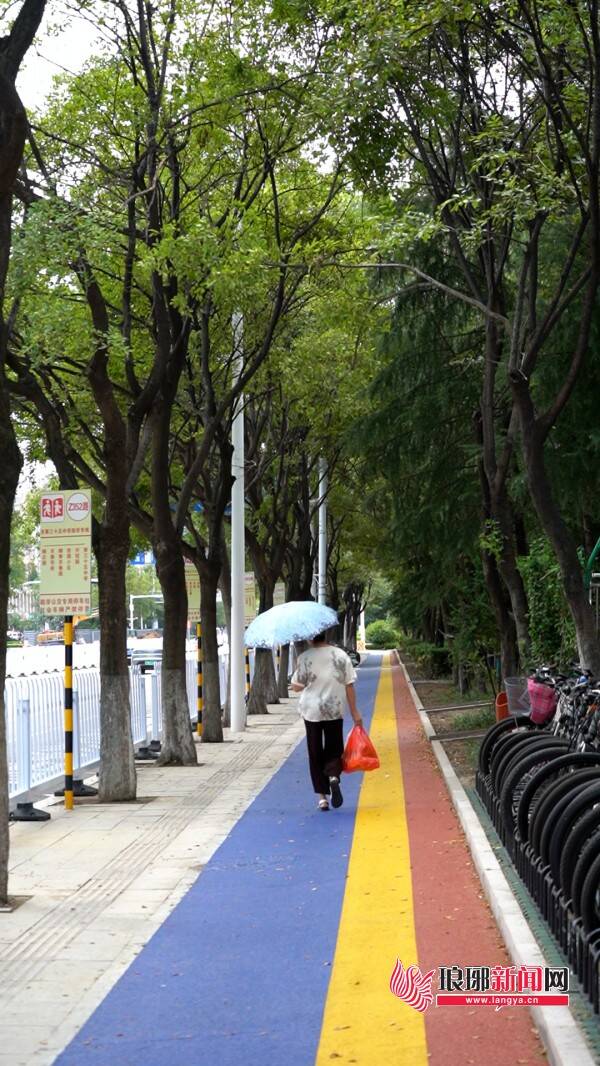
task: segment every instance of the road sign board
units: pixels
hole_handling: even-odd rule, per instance
[[[40,502],[40,608],[43,614],[54,615],[58,614],[67,615],[78,614],[91,608],[91,530],[92,514],[90,489],[43,493]]]
[[[246,572],[244,575],[244,625],[248,626],[256,616],[256,598],[255,577],[254,572]]]
[[[199,574],[195,565],[190,561],[185,559],[185,574],[188,603],[188,619],[191,623],[200,621],[200,599],[201,595]]]

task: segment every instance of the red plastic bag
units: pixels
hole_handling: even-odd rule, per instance
[[[357,771],[367,771],[379,768],[380,762],[375,749],[367,733],[361,725],[355,725],[351,730],[346,740],[342,761],[342,768],[344,772],[349,773]]]

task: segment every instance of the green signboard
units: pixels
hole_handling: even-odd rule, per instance
[[[90,490],[77,490],[43,493],[40,503],[40,606],[42,613],[50,615],[73,615],[88,612],[91,606],[91,527],[92,515]]]
[[[195,565],[190,561],[185,559],[185,574],[188,605],[188,620],[191,622],[200,622],[200,598],[201,594],[200,587],[200,579],[198,571]]]
[[[244,625],[248,626],[256,616],[257,607],[256,606],[256,598],[255,577],[254,572],[246,572],[244,575]]]

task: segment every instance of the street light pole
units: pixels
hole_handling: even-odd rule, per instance
[[[322,456],[319,460],[319,512],[318,575],[318,601],[321,605],[326,603],[327,555],[327,505],[326,501],[327,485],[327,462]]]
[[[245,544],[244,424],[243,397],[241,393],[237,396],[236,409],[232,424],[232,472],[233,482],[231,502],[231,632],[230,655],[230,719],[232,732],[244,731],[246,721],[244,655],[244,592]],[[238,381],[243,371],[243,318],[241,312],[235,311],[232,317],[234,352],[233,374],[234,384]]]

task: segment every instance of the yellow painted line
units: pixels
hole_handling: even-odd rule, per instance
[[[389,990],[389,981],[398,956],[405,967],[418,963],[414,917],[408,831],[395,718],[390,655],[384,657],[370,733],[382,764],[378,771],[365,774],[361,789],[335,955],[325,1008],[316,1066],[355,1064],[359,1066],[424,1066],[428,1063],[424,1016],[395,997]]]

